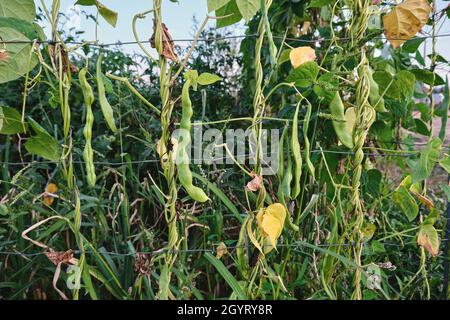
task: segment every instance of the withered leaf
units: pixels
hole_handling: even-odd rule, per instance
[[[393,47],[397,48],[421,30],[428,20],[431,8],[427,0],[406,0],[395,7],[387,14],[383,18],[384,31],[386,36]]]
[[[57,265],[61,263],[69,263],[72,258],[73,260],[73,251],[71,250],[69,250],[65,252],[53,252],[55,251],[50,252],[46,252],[45,254],[50,261],[55,265]]]
[[[174,43],[172,38],[167,27],[164,23],[162,23],[163,33],[162,45],[163,45],[162,51],[161,55],[166,58],[171,60],[174,62],[178,62],[178,57],[175,52],[174,49]],[[156,26],[156,22],[154,19],[154,33],[151,38],[150,41],[152,47],[156,49],[155,38]]]
[[[258,175],[253,173],[253,179],[247,183],[246,188],[250,191],[255,192],[259,190],[261,188],[262,184],[262,177]]]

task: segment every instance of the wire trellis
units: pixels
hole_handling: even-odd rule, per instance
[[[118,162],[98,161],[94,162],[95,165],[116,166],[139,164],[155,163],[159,163],[161,159],[149,159],[145,160],[141,160],[129,161]],[[408,158],[418,156],[420,150],[414,150],[416,151],[393,153],[364,153],[365,156],[374,157],[379,157],[383,158],[388,157],[397,157]],[[30,161],[16,162],[0,161],[0,164],[4,165],[13,166],[39,165],[54,164],[58,164],[60,161]],[[352,156],[355,154],[353,151],[333,150],[323,150],[317,149],[309,151],[312,154],[328,153],[331,154],[348,155]],[[197,163],[200,161],[216,162],[229,159],[228,155],[223,157],[216,158],[210,159],[207,158],[203,159],[191,159],[192,162]],[[71,162],[74,164],[84,164],[84,161],[79,160],[75,160]],[[243,157],[247,159],[254,157],[254,154],[247,154]],[[443,150],[450,147],[442,147]],[[268,154],[264,154],[267,156]]]
[[[220,244],[212,244],[210,248],[184,249],[171,249],[163,248],[151,251],[137,251],[125,253],[110,251],[92,251],[88,250],[84,251],[85,254],[98,254],[124,257],[135,256],[139,254],[146,255],[155,255],[165,253],[188,253],[192,254],[199,253],[217,253],[223,249],[216,247]],[[49,252],[36,252],[32,253],[13,251],[0,251],[0,255],[9,255],[31,257],[46,255]],[[359,244],[352,242],[350,243],[336,243],[308,244],[308,245],[320,248],[343,247],[354,247]],[[299,242],[286,244],[277,244],[277,247],[282,248],[296,248],[304,246],[306,244]],[[409,245],[418,244],[414,242],[403,243],[403,244],[391,242],[384,242],[382,246],[401,247]],[[233,250],[241,248],[248,248],[245,245],[241,246],[233,245],[235,246],[227,246],[227,250]],[[82,251],[78,250],[72,250],[72,253],[81,255]],[[369,241],[362,244],[363,245],[367,245],[371,243]],[[441,239],[442,243],[450,239]],[[262,245],[266,247],[271,245]]]
[[[146,40],[142,41],[127,41],[123,42],[119,41],[107,43],[98,43],[98,41],[66,41],[63,43],[67,44],[83,46],[105,47],[129,45],[146,44],[150,44],[152,40]],[[259,38],[259,34],[248,34],[246,35],[236,35],[217,37],[193,39],[194,38],[184,39],[173,39],[172,42],[192,42],[196,41],[201,42],[214,42],[234,39]],[[351,38],[345,37],[327,38],[307,39],[303,39],[286,37],[283,35],[273,35],[273,39],[279,39],[292,42],[309,43],[314,43],[330,41],[334,40],[338,41],[343,40],[348,40]],[[8,44],[43,44],[52,45],[61,44],[61,41],[47,40],[35,40],[33,41],[1,41],[1,43]],[[441,33],[443,34],[420,36],[412,39],[425,39],[434,38],[449,37],[450,33]],[[389,38],[381,36],[371,38],[374,40],[411,40],[411,38]]]

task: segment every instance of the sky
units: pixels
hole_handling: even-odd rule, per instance
[[[134,15],[148,10],[152,8],[153,0],[100,0],[103,4],[119,13],[118,22],[116,28],[114,28],[101,19],[99,29],[99,43],[109,43],[134,41],[132,30],[132,19]],[[193,28],[193,17],[195,16],[199,25],[207,15],[207,0],[180,0],[179,3],[174,3],[168,0],[164,0],[162,9],[163,19],[174,39],[181,39],[192,38],[195,32]],[[67,15],[72,16],[71,22],[78,30],[82,30],[86,32],[83,37],[86,40],[95,40],[95,25],[93,21],[80,18],[73,14],[73,8],[80,9],[92,14],[96,12],[95,7],[86,7],[74,6],[75,0],[61,0],[61,11]],[[146,20],[138,20],[138,32],[141,40],[148,40],[151,36],[153,25],[150,15]],[[437,51],[448,60],[450,60],[450,37],[438,38],[437,45]],[[448,19],[438,32],[438,34],[450,34],[450,22]],[[123,50],[128,53],[139,52],[139,48],[135,45],[127,45]],[[243,34],[245,28],[241,25],[237,27],[233,27],[233,33],[237,35]],[[438,10],[446,7],[450,3],[447,1],[437,0],[437,4]],[[431,40],[428,38],[426,47],[428,54],[431,49]],[[52,0],[44,0],[50,8]],[[215,22],[213,19],[208,25],[214,26]],[[38,5],[41,1],[35,0]],[[184,43],[178,43],[179,46]]]

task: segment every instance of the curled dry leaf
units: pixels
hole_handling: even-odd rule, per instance
[[[316,58],[315,52],[313,48],[304,46],[306,47],[300,47],[292,49],[290,53],[290,60],[293,67],[296,68],[303,64],[307,62],[314,61]]]
[[[146,276],[151,275],[151,262],[149,258],[146,254],[141,253],[137,253],[136,255],[135,266],[135,271],[139,273],[142,276]]]
[[[431,8],[427,0],[406,0],[395,7],[387,14],[383,18],[384,32],[389,41],[394,48],[398,48],[407,40],[411,38],[422,29],[427,22],[430,14]]]
[[[8,62],[9,58],[9,55],[7,50],[5,49],[0,49],[0,61],[4,62]]]
[[[52,195],[56,193],[58,189],[56,185],[53,183],[49,183],[46,188],[45,191],[43,203],[50,207],[52,205],[54,201],[54,196]]]
[[[55,265],[57,265],[61,263],[71,263],[71,261],[74,257],[73,256],[73,251],[71,250],[69,250],[65,252],[49,252],[45,253],[45,254],[50,261]]]
[[[256,174],[252,173],[253,177],[253,179],[247,183],[246,188],[250,191],[255,192],[259,190],[262,186],[262,177]]]
[[[223,256],[224,255],[228,253],[228,251],[227,247],[224,242],[220,242],[218,246],[217,245],[216,257],[217,259],[221,259]]]
[[[172,38],[167,27],[163,22],[162,25],[161,23],[163,30],[163,35],[162,44],[163,46],[161,54],[164,57],[173,61],[174,62],[178,62],[178,57],[176,54],[174,50],[174,43]],[[155,34],[153,34],[150,40],[152,48],[156,48],[155,38]],[[154,29],[156,32],[156,21],[154,21]]]

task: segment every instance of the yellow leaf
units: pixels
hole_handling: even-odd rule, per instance
[[[417,243],[430,253],[431,256],[435,256],[438,255],[439,251],[439,240],[437,232],[435,228],[430,224],[426,224],[421,226],[418,234]]]
[[[278,219],[282,227],[284,224],[286,216],[286,210],[284,206],[282,204],[278,203],[274,203],[274,204],[268,206],[265,211],[265,214],[270,215],[271,215],[277,219]],[[281,235],[281,231],[280,229],[280,233]]]
[[[50,194],[54,194],[56,193],[58,189],[56,185],[54,183],[50,183],[46,186],[44,198],[43,202],[48,206],[50,206],[52,205],[54,201],[54,197]]]
[[[252,220],[248,221],[247,226],[247,233],[251,241],[256,248],[263,254],[264,254],[262,249],[258,241],[257,241],[252,229]]]
[[[47,186],[45,191],[48,193],[56,194],[54,193],[56,193],[58,189],[56,185],[53,183],[49,183]]]
[[[272,243],[269,236],[265,236],[263,240],[263,248],[264,254],[268,254],[270,252],[274,249],[276,249],[276,244],[275,242],[275,247]]]
[[[427,0],[406,0],[395,7],[387,14],[383,18],[384,31],[386,36],[393,47],[397,48],[407,40],[413,37],[416,33],[420,31],[427,22],[430,14],[431,8]]]
[[[281,233],[282,226],[279,220],[275,217],[271,215],[265,214],[263,217],[262,223],[262,227],[264,231],[268,236],[270,240],[270,244],[274,247],[276,247],[277,239],[278,238],[280,233]]]
[[[264,214],[264,210],[265,209],[261,208],[258,213],[256,217],[258,226],[259,229],[263,231],[262,224],[262,222]]]
[[[44,196],[44,200],[43,201],[45,205],[50,206],[53,204],[54,200],[55,199],[51,196]]]
[[[299,47],[291,50],[290,55],[290,60],[293,67],[296,68],[303,64],[307,62],[313,61],[316,59],[315,50],[310,47]]]

